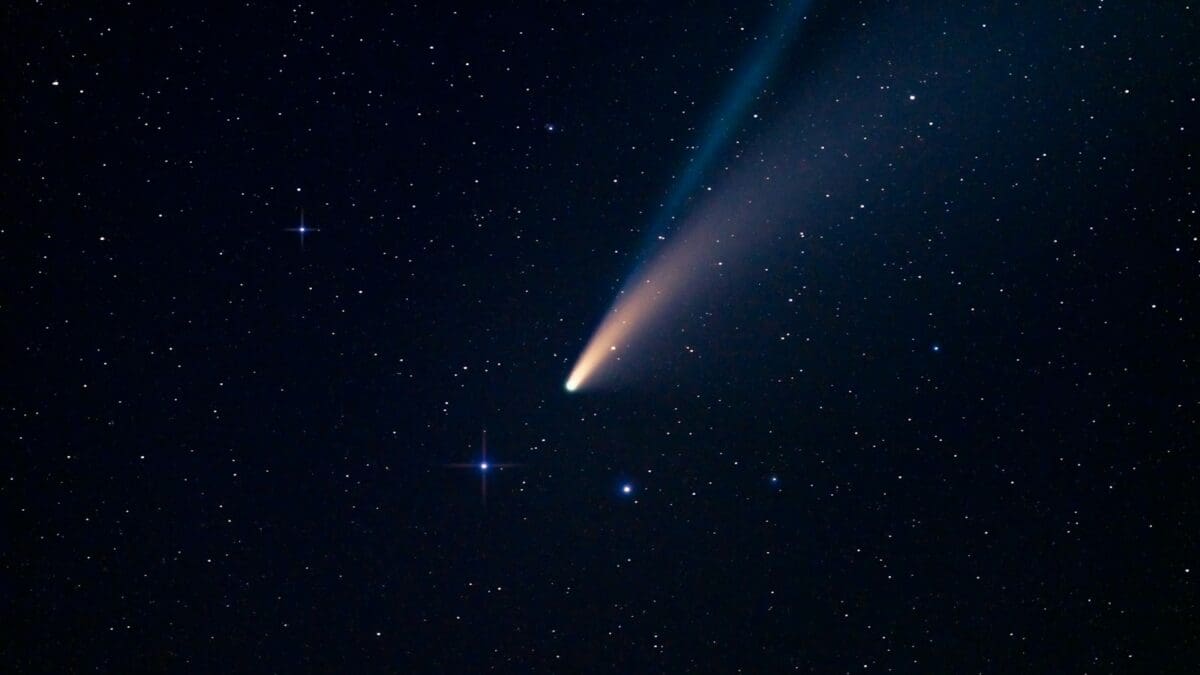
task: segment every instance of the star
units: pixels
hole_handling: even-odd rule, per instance
[[[621,490],[622,494],[627,495],[631,494],[633,491],[633,486],[627,482],[626,484],[622,485]]]
[[[286,231],[298,233],[302,249],[303,248],[306,235],[309,233],[319,231],[319,229],[308,227],[305,222],[304,211],[305,210],[301,209],[300,216],[300,221],[298,226],[293,228],[287,228]]]
[[[479,462],[463,463],[452,463],[444,465],[449,468],[467,468],[476,469],[480,472],[481,480],[481,500],[486,506],[487,496],[487,474],[492,469],[502,469],[517,466],[517,464],[511,463],[496,463],[487,460],[486,430],[483,430],[482,435],[480,458]]]

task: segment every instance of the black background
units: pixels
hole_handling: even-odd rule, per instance
[[[536,5],[491,10],[454,5],[179,5],[19,3],[4,8],[5,141],[0,259],[4,343],[0,659],[15,672],[1188,672],[1198,664],[1197,343],[1197,11],[1180,3],[813,3],[769,81],[705,180],[720,200],[722,182],[765,156],[794,168],[795,207],[765,262],[744,260],[632,363],[623,387],[566,395],[562,381],[626,276],[644,256],[646,228],[779,9],[719,3]],[[488,428],[491,460],[519,464],[490,474],[484,506],[477,473],[444,465],[477,460],[481,428]]]

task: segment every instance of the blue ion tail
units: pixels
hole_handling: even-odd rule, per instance
[[[645,249],[648,253],[668,232],[669,226],[692,193],[698,188],[750,105],[762,92],[781,55],[796,34],[811,0],[793,0],[771,18],[766,39],[747,60],[744,67],[735,72],[735,79],[732,86],[708,124],[693,155],[688,157],[686,165],[648,228]]]

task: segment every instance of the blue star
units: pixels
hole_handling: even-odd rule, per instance
[[[478,470],[481,478],[480,492],[482,501],[486,506],[488,475],[492,469],[499,471],[519,465],[512,463],[497,463],[488,459],[486,430],[483,430],[479,460],[471,462],[445,464],[448,468],[471,469]]]

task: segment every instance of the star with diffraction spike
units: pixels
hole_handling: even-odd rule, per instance
[[[487,454],[486,430],[483,430],[482,435],[480,458],[478,461],[469,463],[452,463],[444,465],[449,468],[453,468],[474,469],[480,472],[481,480],[481,499],[484,505],[486,505],[487,499],[487,482],[489,472],[517,466],[515,463],[496,463],[489,460]]]
[[[300,221],[298,226],[293,228],[286,228],[286,231],[297,233],[299,236],[302,249],[303,248],[306,235],[312,232],[318,232],[319,228],[308,227],[305,222],[304,210],[301,208],[300,215]]]

